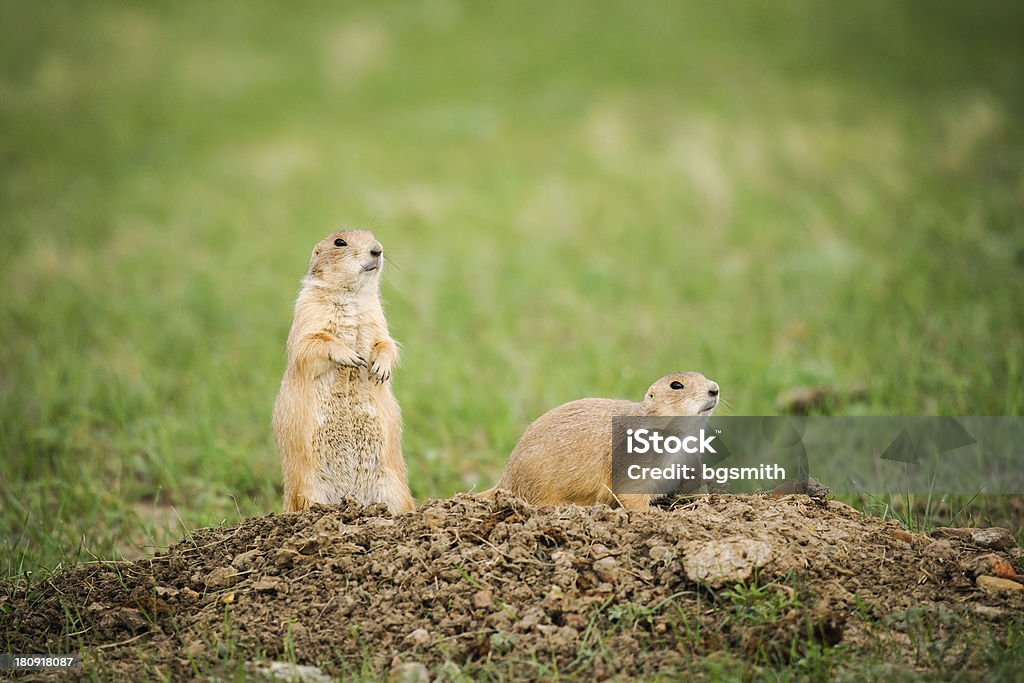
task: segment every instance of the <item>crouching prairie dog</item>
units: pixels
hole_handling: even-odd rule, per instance
[[[273,427],[282,462],[285,511],[299,511],[314,503],[338,503],[349,497],[364,504],[385,503],[393,514],[414,509],[401,448],[401,414],[391,388],[391,377],[398,360],[398,346],[389,334],[379,295],[380,272],[383,266],[383,247],[370,231],[354,230],[332,233],[315,246],[295,307],[294,316],[286,347],[287,365],[273,411]]]
[[[515,447],[497,485],[482,495],[489,496],[497,489],[505,489],[536,505],[592,504],[596,503],[619,504],[629,509],[645,509],[654,496],[647,494],[614,495],[612,491],[612,418],[616,416],[709,416],[719,403],[719,385],[697,371],[666,375],[650,386],[642,402],[597,398],[586,398],[561,405],[544,414],[530,425]]]

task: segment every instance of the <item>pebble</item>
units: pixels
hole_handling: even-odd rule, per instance
[[[292,564],[293,560],[297,557],[299,553],[292,549],[282,548],[277,551],[275,558],[275,564],[279,567],[286,567]]]
[[[975,613],[982,617],[989,619],[999,619],[1007,615],[1008,613],[1005,609],[998,607],[980,604],[975,604],[974,609]]]
[[[244,571],[251,568],[254,559],[258,558],[260,555],[260,550],[251,550],[239,554],[232,559],[231,566],[232,566],[240,571]]]
[[[979,546],[996,550],[1007,550],[1016,546],[1016,539],[1008,529],[997,527],[973,529],[969,528],[937,527],[931,533],[932,538],[951,538],[969,542]]]
[[[480,590],[473,595],[472,602],[474,607],[478,609],[485,609],[491,607],[493,604],[493,593],[489,590]]]
[[[984,575],[978,577],[976,581],[979,587],[989,593],[997,594],[1006,593],[1017,593],[1024,594],[1024,584],[1007,579],[991,576]]]
[[[893,537],[899,540],[903,541],[907,543],[912,543],[914,539],[914,535],[906,530],[900,529],[894,529],[892,532]]]
[[[429,672],[426,666],[417,662],[398,663],[392,667],[388,679],[390,683],[429,683],[430,679]]]
[[[423,628],[417,628],[408,634],[405,639],[410,642],[413,646],[425,646],[431,642],[431,637],[428,631]]]
[[[276,592],[279,588],[281,584],[281,581],[272,577],[263,577],[255,581],[252,587],[254,591],[267,593],[272,592]]]
[[[993,553],[977,558],[979,569],[978,574],[989,574],[997,577],[1020,582],[1022,580],[1010,562]]]
[[[608,556],[594,562],[593,569],[602,582],[613,583],[617,580],[619,570],[617,561],[614,557]]]
[[[769,563],[774,557],[775,553],[771,546],[761,540],[737,537],[711,541],[685,553],[683,560],[684,569],[690,580],[706,584],[714,589],[729,584],[745,583],[753,577],[755,571]]]
[[[219,567],[212,570],[205,578],[203,582],[210,589],[217,589],[226,588],[234,585],[238,579],[238,571],[233,567]]]
[[[285,662],[275,661],[270,663],[269,668],[262,670],[275,679],[288,681],[290,682],[297,681],[301,683],[329,683],[333,679],[317,667],[308,665],[302,665]]]
[[[659,545],[651,548],[648,553],[650,558],[655,561],[668,561],[672,559],[674,555],[674,551],[668,547]]]
[[[971,535],[971,541],[977,545],[998,550],[1006,550],[1016,545],[1016,539],[1008,529],[996,527],[981,529],[974,530]]]

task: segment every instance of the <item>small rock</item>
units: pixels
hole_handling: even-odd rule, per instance
[[[988,593],[996,594],[1003,593],[1019,593],[1024,594],[1024,585],[1011,580],[992,576],[979,576],[976,581],[978,586]]]
[[[173,597],[177,596],[181,592],[177,589],[172,587],[160,586],[156,586],[155,591],[157,596],[165,598],[168,597]]]
[[[270,663],[269,667],[261,671],[269,674],[273,679],[288,681],[297,681],[301,683],[329,683],[333,679],[320,669],[314,666],[275,661]]]
[[[388,679],[390,683],[429,683],[430,679],[429,672],[425,665],[416,662],[407,662],[392,666]]]
[[[595,559],[599,559],[610,554],[610,550],[604,545],[599,543],[595,543],[595,544],[591,546],[591,551]]]
[[[99,623],[101,629],[107,629],[123,631],[127,631],[131,633],[140,633],[149,630],[152,622],[141,614],[139,610],[128,608],[116,608],[118,609],[104,611],[100,616]]]
[[[485,609],[491,607],[493,604],[493,593],[489,590],[480,590],[473,595],[472,600],[473,606],[478,609]]]
[[[212,570],[205,578],[203,582],[208,588],[216,590],[232,586],[238,581],[238,571],[232,567],[219,567]]]
[[[260,550],[251,550],[238,555],[231,561],[231,565],[241,572],[251,568],[254,560],[260,556]]]
[[[286,567],[291,565],[299,553],[292,549],[282,548],[277,551],[274,561],[276,566],[281,567]]]
[[[417,628],[407,635],[405,639],[410,642],[413,646],[423,646],[428,645],[431,641],[431,637],[428,631],[423,628]]]
[[[964,528],[938,527],[931,532],[931,537],[938,538],[956,539],[970,542],[976,545],[996,550],[1006,550],[1012,548],[1016,545],[1016,539],[1010,531],[1004,528],[996,527],[976,529]]]
[[[593,568],[598,577],[604,582],[614,583],[618,576],[618,561],[613,557],[608,556],[598,560],[593,564]]]
[[[561,550],[557,550],[551,554],[551,558],[555,564],[556,568],[570,568],[573,566],[574,556],[571,551]]]
[[[970,537],[971,542],[980,546],[997,550],[1006,550],[1016,545],[1016,539],[1008,529],[997,527],[990,528],[980,529],[973,530]]]
[[[988,605],[976,604],[974,608],[975,613],[984,618],[996,620],[1005,617],[1008,613],[1005,609]]]
[[[651,548],[648,553],[650,558],[655,561],[668,561],[672,559],[674,555],[674,553],[672,549],[665,546],[658,545]]]
[[[775,554],[771,546],[760,540],[738,537],[711,541],[686,552],[683,559],[684,570],[691,581],[704,583],[713,588],[719,588],[727,584],[743,583],[751,579],[756,571],[770,562]]]
[[[1011,564],[1006,560],[993,553],[991,553],[975,559],[975,576],[982,575],[990,575],[1019,582],[1022,580]]]
[[[897,539],[904,542],[908,543],[912,543],[914,539],[914,535],[906,530],[900,529],[894,529],[892,532],[892,536]]]
[[[252,588],[258,592],[265,593],[276,592],[279,588],[281,584],[281,581],[272,577],[262,577],[253,583]]]

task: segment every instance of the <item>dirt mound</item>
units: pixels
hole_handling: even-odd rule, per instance
[[[92,564],[0,592],[0,626],[10,652],[82,652],[88,666],[109,673],[184,677],[220,674],[239,666],[253,674],[276,661],[313,665],[330,675],[433,677],[484,676],[638,676],[706,667],[715,657],[753,667],[787,666],[837,644],[852,656],[869,652],[894,666],[938,671],[952,658],[970,666],[972,637],[999,638],[1024,605],[1021,592],[974,578],[991,566],[1011,574],[1020,567],[1020,553],[1003,534],[947,533],[942,539],[903,531],[894,523],[864,516],[842,503],[802,497],[708,496],[675,507],[635,513],[600,506],[542,510],[501,494],[491,502],[464,496],[426,503],[414,513],[392,518],[382,506],[320,506],[303,513],[253,518],[233,528],[202,529],[155,558],[133,562]],[[921,657],[920,634],[952,644],[936,657]]]

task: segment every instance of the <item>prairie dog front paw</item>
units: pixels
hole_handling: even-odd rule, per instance
[[[374,344],[371,350],[370,357],[369,371],[372,378],[379,384],[386,382],[390,379],[398,359],[398,348],[396,343],[390,339],[386,339]]]
[[[358,368],[362,367],[366,367],[367,364],[365,359],[357,353],[345,345],[338,342],[333,342],[330,347],[328,355],[331,361],[341,366]]]

